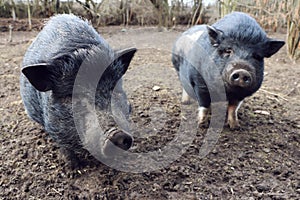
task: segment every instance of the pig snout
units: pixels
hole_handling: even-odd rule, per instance
[[[230,74],[229,79],[231,85],[235,86],[244,87],[242,88],[251,86],[253,79],[250,73],[247,71],[243,69],[238,69],[236,70],[235,70]]]
[[[133,141],[132,137],[128,134],[124,132],[118,132],[114,134],[110,139],[111,142],[118,147],[124,150],[128,150],[132,145]]]
[[[117,153],[121,151],[116,148],[119,148],[126,151],[127,150],[132,146],[133,142],[133,137],[129,134],[125,132],[119,130],[113,129],[115,130],[112,130],[108,139],[111,142],[106,142],[105,146],[104,147],[104,154],[108,156],[119,154]]]
[[[247,88],[252,87],[253,84],[255,84],[255,70],[251,65],[244,61],[240,61],[238,62],[234,62],[229,64],[225,69],[225,80],[228,84],[230,86],[236,87]]]

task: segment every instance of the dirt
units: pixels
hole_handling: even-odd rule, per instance
[[[285,47],[277,54],[265,61],[265,78],[261,89],[252,96],[246,99],[240,108],[239,115],[241,127],[239,130],[231,130],[225,125],[215,146],[204,158],[199,153],[207,132],[207,128],[198,128],[195,135],[185,152],[170,164],[162,168],[140,173],[135,173],[119,171],[103,164],[87,166],[81,169],[71,170],[55,142],[51,140],[39,125],[28,118],[24,110],[19,93],[19,75],[23,55],[37,32],[32,32],[13,32],[13,42],[8,44],[8,32],[0,32],[0,141],[1,145],[0,152],[0,199],[299,199],[300,193],[300,99],[300,71],[299,64],[293,62],[288,58]],[[176,74],[172,67],[170,51],[173,43],[182,30],[164,30],[160,32],[154,27],[104,27],[99,29],[105,39],[115,48],[134,46],[139,49],[125,77],[124,84],[133,108],[131,120],[140,134],[135,134],[135,143],[132,151],[139,152],[155,151],[161,149],[171,141],[179,131],[182,122],[181,88]],[[191,113],[196,113],[197,106],[195,102],[187,107]],[[286,35],[277,33],[268,33],[273,37],[285,39]],[[184,120],[197,120],[188,118]],[[144,164],[148,161],[142,160]]]

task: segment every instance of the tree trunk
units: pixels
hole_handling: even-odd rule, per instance
[[[56,0],[55,5],[55,13],[58,14],[60,5],[60,0]]]
[[[16,19],[16,10],[15,12],[16,7],[15,4],[13,0],[11,0],[11,6],[12,4],[11,12],[13,20],[14,22]]]
[[[287,45],[288,53],[292,59],[296,61],[296,60],[300,59],[300,14],[300,0],[293,0],[290,11],[289,15],[287,17],[287,34],[288,32],[287,41]]]
[[[163,10],[162,1],[164,0],[157,0],[156,3],[157,3],[158,11],[158,28],[161,29],[163,25]]]
[[[129,4],[128,0],[125,1],[125,5],[126,19],[126,26],[130,25],[129,24],[130,19],[129,18],[130,14],[129,16]]]
[[[198,4],[196,9],[195,10],[193,15],[191,24],[193,25],[197,24],[200,19],[201,19],[202,7],[203,3],[202,5],[202,0],[197,0],[199,1],[195,1],[195,4]],[[197,21],[196,19],[197,17]]]
[[[31,14],[30,8],[30,4],[29,0],[27,0],[27,6],[28,20],[29,27],[28,27],[30,31],[32,29]]]

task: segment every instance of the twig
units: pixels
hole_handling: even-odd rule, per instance
[[[281,95],[276,93],[270,92],[266,90],[262,89],[259,90],[268,94],[270,94],[274,96],[278,97],[286,101],[287,101],[289,100],[285,98]]]
[[[52,188],[53,191],[62,196],[62,193],[61,193],[57,190],[54,188]]]
[[[20,124],[19,120],[17,120],[15,125],[11,128],[10,132],[12,133],[16,131],[15,130],[18,128],[19,122]]]
[[[280,101],[276,98],[269,96],[267,96],[268,99],[273,100],[279,103]]]
[[[295,92],[298,86],[293,88],[287,93],[287,96],[291,95],[294,91]]]
[[[287,194],[282,193],[266,193],[266,195],[271,196],[283,196]]]
[[[8,42],[11,43],[12,41],[12,37],[13,27],[10,23],[9,28],[9,37]]]

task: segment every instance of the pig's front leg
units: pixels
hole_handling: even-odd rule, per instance
[[[207,125],[208,121],[209,108],[203,107],[201,105],[198,109],[198,123],[200,126]]]
[[[199,104],[198,113],[198,125],[200,126],[204,126],[208,125],[209,115],[210,108],[210,104],[211,102],[209,93],[205,92],[200,92],[199,89],[194,89],[195,93],[197,99]]]
[[[230,102],[229,102],[228,106],[228,110],[226,111],[228,111],[227,122],[230,128],[233,129],[237,128],[239,127],[239,123],[237,113],[239,108],[242,103],[242,101],[236,101],[238,100]]]

